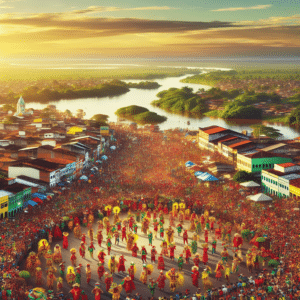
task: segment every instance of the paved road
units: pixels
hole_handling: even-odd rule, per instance
[[[68,250],[62,250],[63,259],[66,263],[66,269],[70,264],[70,254],[69,250],[75,247],[77,251],[77,265],[82,263],[81,287],[88,296],[88,299],[95,299],[91,291],[94,287],[95,283],[99,281],[97,273],[97,264],[98,260],[97,255],[100,249],[94,237],[94,245],[96,249],[94,252],[94,259],[91,259],[87,250],[86,253],[86,258],[82,259],[79,254],[79,250],[80,240],[75,238],[72,232],[69,236],[69,249]],[[133,295],[138,291],[142,295],[144,299],[148,299],[151,295],[147,285],[142,284],[139,280],[142,268],[141,254],[136,258],[132,257],[130,253],[126,249],[126,243],[120,240],[120,245],[114,245],[114,237],[112,240],[113,244],[111,253],[117,256],[124,255],[126,261],[125,265],[126,271],[133,261],[138,269],[135,275],[135,283],[136,289]],[[221,258],[220,253],[223,249],[221,241],[218,241],[217,250],[217,254],[211,255],[211,248],[212,236],[209,236],[209,256],[208,265],[213,271],[210,278],[217,288],[226,282],[223,277],[220,281],[216,281],[214,271],[217,263]],[[198,289],[192,285],[191,274],[192,260],[189,264],[184,263],[183,268],[185,282],[185,286],[179,291],[183,292],[188,288],[192,295]],[[137,242],[139,249],[144,244],[148,252],[147,261],[150,265],[150,251],[151,247],[148,243],[148,238],[140,230],[141,227],[139,223],[138,233],[139,238]],[[175,258],[179,256],[183,251],[183,242],[182,237],[178,237],[175,227],[175,244],[176,242]],[[165,291],[160,291],[156,288],[155,297],[165,296],[167,297],[174,294],[170,292],[168,279],[166,285]],[[92,273],[92,278],[89,286],[86,282],[85,268],[87,263],[91,263]],[[176,259],[174,262],[165,257],[165,270],[167,271],[174,266],[178,270]],[[114,282],[120,283],[128,273],[121,274],[115,273],[113,276]],[[111,294],[105,292],[104,276],[102,279],[101,288],[105,293],[101,295],[103,299],[111,299]],[[241,263],[239,272],[245,275],[250,275],[245,265],[245,257],[243,262]],[[202,256],[203,251],[201,245],[204,241],[204,237],[201,233],[197,252]],[[154,239],[153,244],[160,253],[162,239]],[[154,265],[154,271],[150,277],[156,280],[159,275],[156,262]],[[64,293],[68,293],[71,288],[64,279],[63,288]],[[103,248],[107,254],[106,242],[106,230],[103,230],[104,238]],[[232,283],[237,281],[237,274],[232,274],[230,278]],[[57,242],[53,241],[51,248],[53,250],[55,245],[58,244],[62,247],[62,241]],[[93,227],[95,237],[97,230],[97,220],[96,218]],[[108,256],[106,256],[104,268],[108,271]],[[190,223],[186,220],[183,227],[188,229]],[[201,279],[199,279],[199,286],[203,293],[203,288]],[[121,294],[121,298],[125,298],[126,294],[124,288]],[[169,222],[167,218],[165,221],[165,228],[168,228]],[[202,264],[199,269],[200,275],[205,266]],[[87,228],[82,227],[82,233],[87,233]],[[45,266],[45,259],[41,257],[42,266]],[[244,258],[246,252],[246,248],[242,248]],[[29,281],[34,287],[34,279]],[[90,241],[87,235],[87,245],[89,245]],[[44,274],[44,281],[46,284],[46,274]],[[189,231],[189,239],[193,236]],[[121,215],[121,219],[127,216]],[[58,271],[55,276],[59,277]],[[229,254],[232,255],[232,253],[229,249]],[[112,221],[112,216],[110,220]]]

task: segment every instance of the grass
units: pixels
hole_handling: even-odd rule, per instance
[[[264,116],[263,115],[262,120],[265,121],[272,123],[283,123],[287,124],[288,123],[287,118],[286,116],[280,116],[282,117],[274,116]]]
[[[209,117],[219,117],[219,111],[217,110],[212,110],[203,114],[206,116]]]

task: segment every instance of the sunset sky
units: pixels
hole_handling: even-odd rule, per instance
[[[183,1],[157,0],[117,0],[113,1],[79,0],[0,0],[0,58],[19,57],[112,57],[119,58],[142,57],[210,57],[255,56],[283,56],[287,57],[300,56],[300,7],[299,0],[263,0],[259,1],[231,0],[222,1],[210,0],[187,0]]]

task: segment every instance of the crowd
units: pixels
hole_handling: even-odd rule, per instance
[[[245,194],[239,193],[239,186],[232,182],[207,186],[198,183],[192,173],[185,170],[183,166],[187,159],[200,164],[208,154],[199,150],[195,144],[182,142],[184,135],[176,131],[162,133],[129,132],[116,127],[117,151],[109,153],[109,160],[103,163],[101,176],[90,175],[89,182],[74,182],[70,189],[60,190],[52,200],[45,200],[43,204],[16,216],[14,220],[1,220],[0,225],[1,239],[0,243],[1,259],[2,299],[26,299],[30,294],[26,279],[19,276],[21,267],[30,251],[38,249],[38,242],[42,239],[53,240],[62,238],[57,232],[70,232],[67,220],[77,218],[83,225],[86,209],[97,218],[106,216],[106,205],[117,206],[124,212],[130,210],[135,216],[145,208],[153,213],[160,203],[162,210],[166,207],[168,213],[173,210],[173,202],[184,203],[191,217],[194,211],[198,219],[206,212],[215,218],[220,239],[226,240],[226,234],[239,233],[245,242],[250,240],[249,249],[253,255],[253,249],[258,249],[254,257],[262,264],[266,264],[260,269],[255,269],[255,262],[249,258],[249,269],[251,276],[240,274],[238,282],[224,281],[207,285],[203,282],[203,287],[195,293],[191,293],[182,287],[174,291],[172,296],[168,298],[178,300],[186,298],[203,299],[300,299],[300,264],[299,221],[298,202],[294,199],[281,200],[277,198],[268,206],[253,203],[245,199]],[[270,250],[262,248],[257,239],[261,237],[270,241]],[[129,298],[140,300],[149,298],[138,294]],[[211,272],[207,278],[216,277]],[[133,141],[132,136],[137,137],[137,142]],[[202,281],[204,275],[200,274]]]

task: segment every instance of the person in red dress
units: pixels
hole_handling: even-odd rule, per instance
[[[204,233],[205,243],[208,243],[208,230],[209,229],[205,228]]]
[[[124,238],[126,242],[126,228],[127,227],[123,226],[122,231],[122,242],[123,242]]]
[[[151,253],[151,262],[154,262],[155,263],[157,251],[156,252],[155,246],[152,246]]]
[[[102,241],[103,241],[103,237],[102,230],[98,230],[97,235],[97,239],[99,247],[101,247]]]
[[[77,260],[76,255],[76,249],[74,248],[73,247],[70,251],[71,255],[70,259],[73,266],[76,266],[76,258]]]
[[[134,283],[130,276],[126,276],[128,277],[125,277],[123,282],[121,283],[123,286],[125,290],[126,294],[131,294],[136,288]]]
[[[96,282],[95,284],[95,288],[91,291],[95,296],[95,298],[93,299],[97,300],[101,300],[101,293],[103,293],[103,292],[100,287],[100,283]]]
[[[160,270],[164,270],[165,268],[164,259],[161,253],[158,258],[158,267],[156,267]]]
[[[196,287],[198,288],[198,280],[200,276],[200,274],[198,270],[199,268],[197,266],[193,266],[192,269],[192,275],[191,273],[192,280],[192,284]]]
[[[118,272],[125,272],[125,262],[126,260],[122,254],[119,259],[118,268]]]
[[[138,249],[136,242],[131,249],[132,253],[133,258],[134,257],[137,257],[137,254],[139,250],[139,247]]]
[[[81,239],[81,243],[82,241],[85,245],[86,243],[86,234],[83,233]]]
[[[208,251],[209,247],[208,249],[208,244],[206,243],[202,245],[203,247],[203,256],[202,261],[204,264],[205,265],[207,264],[208,258]]]
[[[53,233],[54,238],[59,239],[63,239],[62,233],[61,230],[58,225],[56,225],[54,231],[54,235]]]
[[[183,234],[183,243],[185,246],[185,243],[188,244],[188,233],[186,229]]]
[[[99,253],[98,251],[98,256],[99,262],[105,263],[104,262],[104,260],[106,255],[103,249],[100,249]]]
[[[158,287],[160,290],[164,290],[165,285],[166,277],[163,272],[163,269],[162,271],[161,269],[160,274],[157,280],[158,286]]]
[[[130,276],[132,280],[134,280],[134,276],[136,271],[136,269],[135,265],[132,261],[131,264],[129,268],[128,269],[129,276]]]
[[[106,292],[108,292],[113,282],[113,278],[112,275],[107,272],[105,272],[105,278]]]
[[[80,285],[78,283],[74,283],[76,284],[73,284],[73,289],[69,292],[72,294],[73,300],[79,300],[81,299],[81,295],[82,291],[80,288]]]
[[[222,271],[224,270],[224,266],[223,265],[222,260],[220,260],[217,265],[215,271],[216,275],[214,276],[217,278],[218,282],[222,276]]]
[[[185,246],[184,248],[184,252],[186,260],[186,263],[189,263],[189,259],[191,256],[191,251],[189,247],[190,246]]]
[[[68,232],[64,232],[63,235],[63,249],[68,249],[68,237],[69,233]]]
[[[81,241],[81,244],[79,250],[80,256],[83,258],[85,258],[85,245],[83,241]]]
[[[174,260],[174,254],[176,247],[172,242],[169,246],[170,254],[170,259],[173,260]]]
[[[104,264],[103,262],[99,262],[98,265],[97,273],[98,273],[99,280],[101,281],[104,274],[105,273]]]
[[[198,253],[196,253],[194,258],[193,261],[195,266],[199,267],[200,261],[200,256],[199,258],[200,254]]]

